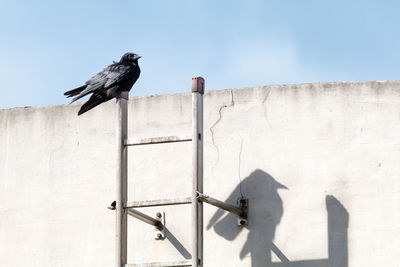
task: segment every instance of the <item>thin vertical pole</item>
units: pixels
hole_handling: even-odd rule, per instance
[[[116,202],[116,245],[115,249],[116,253],[116,267],[121,267],[127,264],[127,214],[122,204],[127,201],[127,149],[124,145],[124,141],[127,137],[127,125],[128,117],[127,110],[128,100],[124,98],[117,98],[116,102],[117,104],[117,153],[117,168],[116,195],[117,193]]]
[[[199,267],[203,266],[203,203],[197,200],[197,191],[203,192],[203,105],[204,83],[204,79],[201,77],[192,78],[192,128],[193,157],[192,158],[193,171],[192,186],[192,267]]]

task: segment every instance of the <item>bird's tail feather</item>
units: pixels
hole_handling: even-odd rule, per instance
[[[78,116],[82,114],[103,103],[113,98],[112,96],[107,96],[99,94],[93,94],[88,101],[84,104],[83,104],[78,113]]]
[[[66,95],[68,97],[76,96],[77,95],[84,90],[87,86],[88,85],[84,85],[82,86],[66,92],[63,94]]]

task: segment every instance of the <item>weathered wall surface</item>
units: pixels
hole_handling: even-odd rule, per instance
[[[207,92],[204,99],[205,109],[205,193],[219,199],[234,203],[241,194],[249,198],[249,225],[241,230],[237,227],[235,217],[205,205],[205,266],[279,266],[283,267],[316,266],[356,267],[397,266],[400,247],[400,81],[379,82],[329,83],[271,86]],[[114,212],[105,208],[115,199],[116,149],[116,106],[114,100],[82,116],[75,116],[80,104],[46,107],[0,110],[0,266],[114,266]],[[191,145],[187,143],[136,147],[129,150],[129,200],[146,200],[189,196],[191,188]],[[129,217],[128,256],[130,263],[190,259],[190,205],[159,208],[146,208],[141,210],[152,216],[158,211],[166,211],[167,240],[154,241],[152,228]],[[191,134],[191,94],[180,94],[132,98],[129,103],[129,137],[143,137]]]

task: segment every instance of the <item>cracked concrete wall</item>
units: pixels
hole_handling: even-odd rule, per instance
[[[204,211],[205,266],[276,266],[297,267],[301,266],[336,267],[359,266],[394,266],[398,260],[400,225],[400,87],[400,81],[347,82],[268,86],[206,92],[204,99],[204,173],[204,193],[233,204],[242,195],[249,198],[249,224],[242,229],[236,227],[236,217],[206,205]],[[116,169],[115,132],[116,121],[115,102],[111,101],[82,116],[75,116],[80,104],[0,110],[0,266],[114,266],[114,212],[105,209],[114,198]],[[135,147],[129,149],[129,200],[146,200],[189,196],[191,188],[191,145],[187,143]],[[154,241],[152,227],[129,218],[128,257],[130,263],[181,260],[190,258],[190,205],[140,209],[153,217],[158,210],[166,213],[167,240]],[[191,94],[179,94],[131,98],[129,104],[129,137],[143,137],[188,134],[191,130]]]

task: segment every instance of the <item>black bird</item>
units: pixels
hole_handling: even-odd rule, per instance
[[[64,93],[68,97],[74,97],[71,103],[91,93],[93,94],[88,101],[79,109],[78,116],[102,103],[107,101],[115,97],[128,99],[128,93],[140,75],[140,69],[138,63],[138,59],[142,57],[133,53],[125,53],[119,62],[115,62],[104,69],[89,80],[82,86]]]

